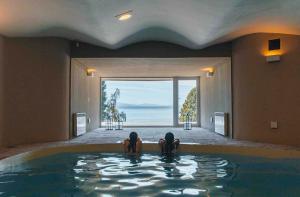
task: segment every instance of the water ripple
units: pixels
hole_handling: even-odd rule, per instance
[[[299,193],[300,176],[297,170],[291,173],[291,170],[297,169],[299,162],[295,164],[293,162],[283,165],[282,161],[278,162],[261,160],[249,158],[247,159],[238,157],[229,159],[223,156],[211,155],[182,155],[170,158],[154,154],[144,154],[139,157],[112,153],[103,153],[99,154],[85,153],[77,154],[60,154],[36,160],[16,167],[10,170],[0,172],[0,196],[117,196],[172,196],[176,195],[191,196],[220,196],[224,197],[229,196],[260,196],[265,193],[269,186],[273,190],[267,191],[274,196],[281,195],[281,185],[286,188],[290,186],[288,191]],[[271,185],[264,185],[254,184],[265,180],[273,180],[274,182],[265,182]],[[289,185],[285,185],[278,180],[283,180],[288,181]],[[271,173],[272,169],[276,169],[276,173]],[[294,196],[289,194],[284,196]]]

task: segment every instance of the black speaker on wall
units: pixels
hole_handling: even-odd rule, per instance
[[[279,50],[280,48],[280,39],[271,39],[273,40],[269,40],[269,51],[274,50]]]

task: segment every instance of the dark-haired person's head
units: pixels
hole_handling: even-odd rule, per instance
[[[129,136],[129,139],[132,140],[137,141],[138,135],[136,132],[131,132]]]
[[[136,151],[136,145],[138,137],[138,134],[135,132],[131,132],[129,136],[129,144],[128,149],[129,153],[130,151],[135,153]]]
[[[167,134],[166,132],[165,139],[167,143],[173,143],[174,141],[174,134],[170,132],[168,132]]]
[[[174,134],[170,132],[168,132],[167,134],[166,132],[165,138],[165,142],[166,142],[165,146],[166,154],[171,154],[174,148],[174,143],[173,145],[174,141]]]

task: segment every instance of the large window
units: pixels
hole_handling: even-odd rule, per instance
[[[117,113],[122,114],[126,116],[126,120],[124,123],[125,126],[173,126],[173,104],[172,100],[173,96],[173,84],[171,79],[157,80],[124,80],[120,79],[116,80],[108,80],[102,80],[102,125],[105,125],[106,123],[105,119],[109,116],[113,116],[114,111]],[[111,109],[109,106],[112,99],[116,99],[116,109]]]
[[[168,126],[179,125],[186,121],[188,115],[190,121],[195,124],[197,124],[199,107],[198,106],[198,78],[167,78],[169,79],[163,78],[156,79],[152,78],[138,79],[122,79],[124,78],[110,79],[101,79],[101,126],[105,126],[108,122],[109,119],[115,121],[119,120],[124,121],[124,126]]]
[[[182,80],[178,80],[178,120],[179,124],[181,124],[189,119],[189,121],[195,124],[197,123],[197,80],[193,79],[184,79]]]

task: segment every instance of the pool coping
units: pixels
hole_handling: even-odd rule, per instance
[[[251,156],[268,158],[279,159],[287,159],[300,158],[300,149],[290,149],[279,147],[246,146],[230,145],[217,145],[185,144],[181,144],[178,153],[193,153],[200,154],[198,153],[209,154],[234,154],[246,156]],[[0,171],[8,168],[12,168],[17,165],[27,161],[60,153],[69,153],[92,152],[112,152],[123,153],[123,145],[120,143],[112,143],[110,144],[58,144],[39,147],[33,149],[26,152],[20,153],[0,160]],[[145,143],[142,147],[142,152],[160,152],[159,147],[157,143]]]

